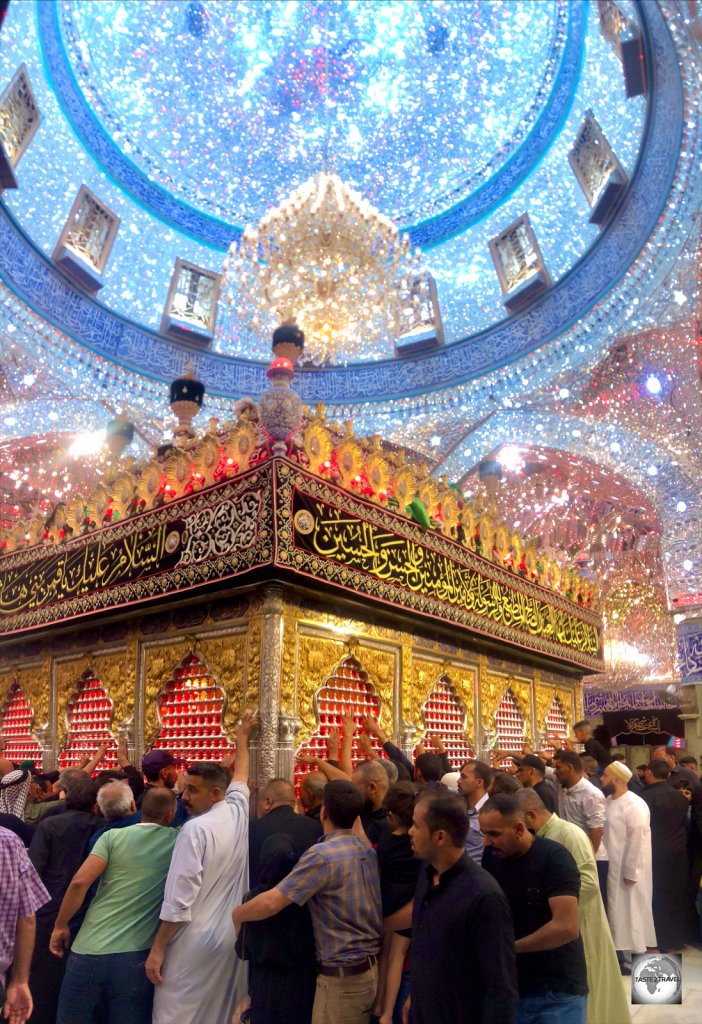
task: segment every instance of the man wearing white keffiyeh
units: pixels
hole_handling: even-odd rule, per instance
[[[31,782],[31,777],[28,771],[18,769],[5,774],[0,782],[0,813],[10,814],[22,820]]]

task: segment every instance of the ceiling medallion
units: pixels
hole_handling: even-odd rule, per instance
[[[229,282],[228,301],[236,301],[239,318],[257,328],[264,326],[271,315],[280,323],[296,322],[304,331],[313,360],[328,363],[363,357],[369,345],[400,334],[400,315],[413,267],[413,253],[408,235],[401,235],[396,225],[333,173],[322,171],[304,183],[279,205],[267,212],[256,227],[246,227],[239,246],[232,244],[222,270]]]

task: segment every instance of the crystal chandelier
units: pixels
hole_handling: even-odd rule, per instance
[[[267,329],[271,315],[279,323],[296,323],[304,330],[309,350],[318,361],[346,361],[364,356],[371,345],[396,337],[414,258],[408,235],[401,235],[396,225],[335,174],[324,171],[307,180],[278,206],[268,211],[256,227],[246,227],[238,249],[233,242],[222,269],[229,285],[224,297],[236,302],[239,319],[257,329]]]

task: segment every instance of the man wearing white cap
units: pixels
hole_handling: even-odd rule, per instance
[[[608,896],[608,914],[615,946],[618,951],[645,952],[647,948],[656,948],[656,939],[652,910],[652,865],[650,813],[645,801],[630,791],[627,785],[633,773],[623,762],[613,761],[604,768],[601,785],[612,792],[606,800],[605,842],[609,853]]]

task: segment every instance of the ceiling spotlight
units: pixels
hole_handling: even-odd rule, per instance
[[[683,562],[683,569],[687,572],[691,571],[693,567],[693,562],[689,559],[685,559]]]
[[[662,390],[662,386],[661,382],[657,376],[650,374],[646,380],[645,386],[649,393],[653,395],[659,395]]]
[[[610,444],[610,451],[616,454],[617,453],[621,452],[621,444],[615,441]]]
[[[23,384],[28,387],[31,387],[34,383],[36,379],[35,374],[29,373],[23,376]]]
[[[563,387],[559,391],[559,398],[564,400],[570,396],[570,392],[568,388]]]
[[[515,445],[506,445],[498,452],[497,459],[504,469],[514,473],[519,472],[523,467],[523,461],[521,449]]]
[[[656,466],[652,465],[648,467],[647,472],[649,476],[654,477],[658,475],[658,470]]]
[[[433,435],[430,439],[430,445],[433,447],[438,447],[441,443],[441,437],[437,435]]]
[[[676,503],[676,510],[681,513],[685,512],[687,509],[687,505],[685,501],[681,500]]]
[[[687,301],[687,297],[684,292],[678,289],[674,289],[672,294],[675,302],[680,306],[684,305]]]
[[[68,454],[75,458],[95,454],[101,449],[105,442],[106,433],[104,428],[97,431],[84,433],[80,434],[76,437],[68,450]]]

